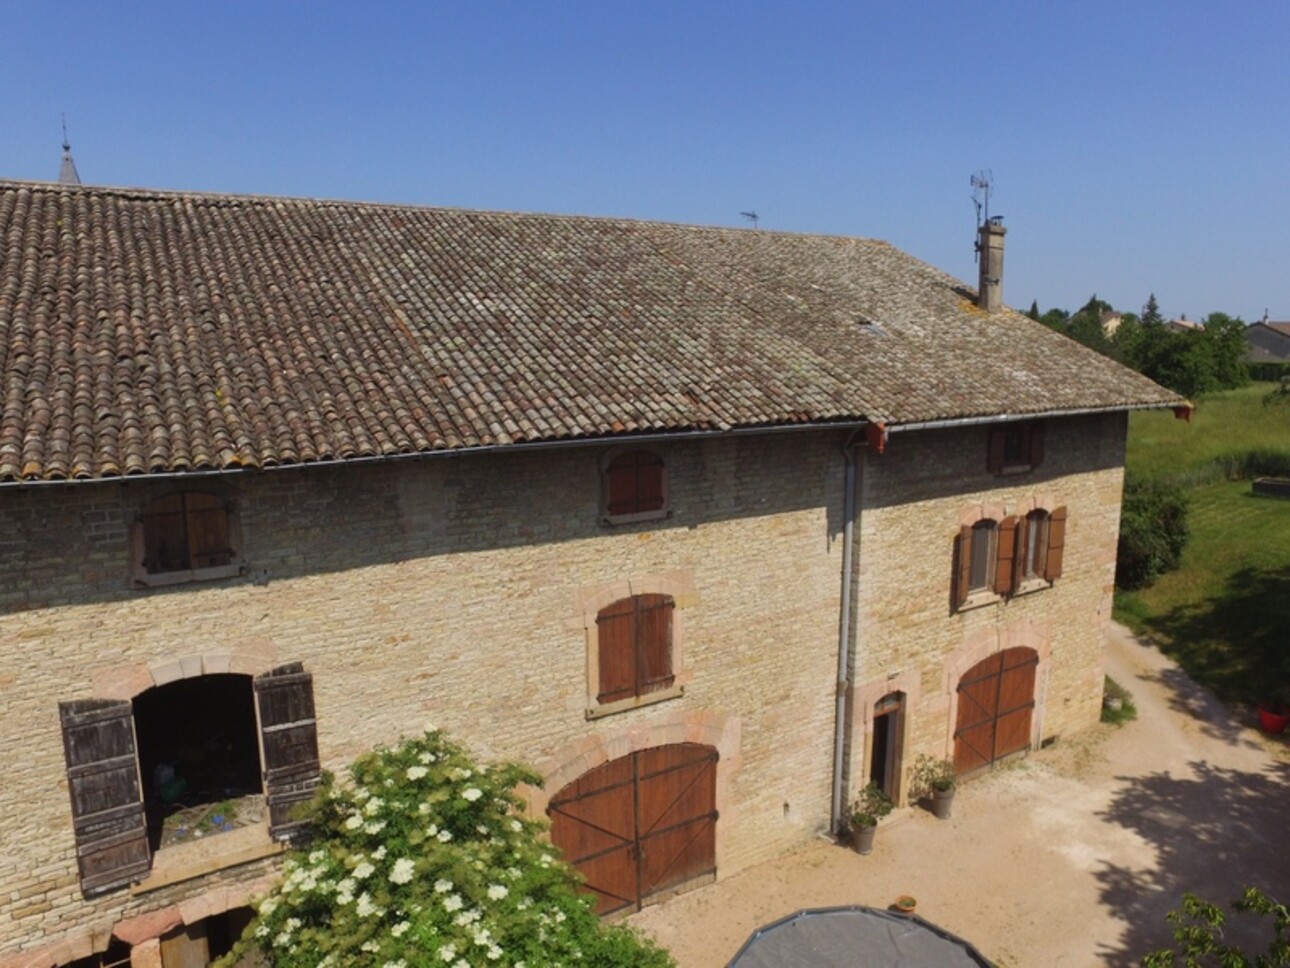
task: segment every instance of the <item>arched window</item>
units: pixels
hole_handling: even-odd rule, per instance
[[[603,470],[603,495],[602,518],[608,523],[621,523],[665,517],[668,510],[666,468],[661,455],[649,450],[637,449],[619,453],[609,459]]]
[[[597,616],[599,675],[597,702],[603,705],[665,689],[674,683],[672,639],[674,601],[669,595],[643,594],[620,600],[601,610]]]
[[[136,581],[151,585],[226,577],[240,573],[240,562],[236,544],[236,521],[229,502],[216,494],[194,491],[182,491],[154,499],[143,511],[137,524],[134,546],[134,570]]]
[[[961,608],[996,600],[998,596],[1006,596],[1034,590],[1060,577],[1062,572],[1066,515],[1065,506],[1051,510],[1035,509],[1020,517],[1008,515],[1000,520],[982,518],[969,525],[962,525],[957,541],[954,580],[954,608]]]

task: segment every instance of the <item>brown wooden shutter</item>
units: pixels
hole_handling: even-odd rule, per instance
[[[1044,455],[1044,425],[1041,421],[1029,425],[1029,464],[1031,468],[1038,467],[1042,462]]]
[[[185,503],[190,561],[192,569],[198,569],[228,565],[231,560],[228,519],[225,503],[219,496],[191,491],[185,495]]]
[[[637,609],[636,628],[637,674],[636,694],[639,695],[669,687],[674,681],[672,662],[672,625],[674,602],[669,596],[653,594],[636,596]]]
[[[1044,572],[1044,578],[1050,582],[1062,576],[1067,509],[1063,506],[1052,511],[1049,517],[1048,552]]]
[[[638,511],[644,512],[661,510],[664,506],[664,488],[663,484],[664,464],[659,456],[650,452],[638,452],[637,457],[638,462],[637,471]]]
[[[630,598],[620,600],[601,610],[597,616],[599,675],[597,702],[603,704],[631,697],[636,694],[636,674],[637,662],[635,642],[635,601]]]
[[[956,608],[962,606],[970,594],[973,527],[965,525],[961,527],[956,546],[957,559],[953,592],[953,599]]]
[[[606,476],[607,497],[606,512],[612,516],[633,513],[637,510],[636,468],[628,455],[621,455],[609,464]]]
[[[88,700],[59,703],[81,889],[88,898],[141,879],[149,870],[151,860],[137,759],[131,702],[124,700]]]
[[[1004,466],[1007,432],[1005,428],[992,428],[989,432],[987,466],[990,473],[997,474],[1001,473]]]
[[[1009,515],[999,523],[997,531],[996,562],[994,590],[997,594],[1004,595],[1010,594],[1015,587],[1014,582],[1015,563],[1017,559],[1017,518]]]
[[[255,678],[254,683],[259,714],[265,790],[269,811],[269,833],[275,839],[289,839],[302,831],[306,823],[289,816],[295,806],[310,799],[320,780],[320,765],[311,674],[304,672],[302,663],[292,663],[274,669]]]

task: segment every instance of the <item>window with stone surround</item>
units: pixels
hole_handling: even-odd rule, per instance
[[[602,483],[601,518],[605,524],[617,524],[664,518],[669,514],[669,497],[666,465],[661,455],[650,449],[635,448],[628,450],[617,449],[609,452],[602,462]]]
[[[600,611],[597,617],[599,656],[599,683],[597,703],[606,705],[642,697],[669,688],[674,682],[672,655],[672,632],[674,603],[670,595],[642,594],[615,602]]]
[[[990,473],[997,475],[1027,472],[1039,466],[1043,459],[1044,449],[1044,423],[1037,421],[1010,423],[990,429],[988,439],[987,466]]]
[[[321,777],[311,676],[294,662],[254,677],[233,674],[197,676],[153,687],[132,699],[88,699],[59,703],[73,826],[82,892],[88,897],[157,877],[160,860],[170,859],[163,881],[168,883],[259,857],[276,841],[290,840],[304,825],[291,815],[292,808],[311,797]],[[204,840],[214,835],[228,838],[214,862]],[[183,854],[190,847],[203,847],[198,867],[185,866]]]
[[[1000,519],[982,517],[969,524],[961,525],[955,548],[954,601],[957,610],[997,601],[1004,597],[1050,586],[1062,573],[1066,516],[1065,506],[1050,510],[1036,508],[1023,515],[1006,515]]]
[[[199,491],[178,491],[154,499],[141,512],[132,532],[133,577],[137,583],[151,586],[230,577],[241,573],[238,520],[233,503],[218,494]]]

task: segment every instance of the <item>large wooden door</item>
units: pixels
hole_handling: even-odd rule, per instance
[[[547,809],[552,822],[552,840],[586,878],[585,888],[596,896],[598,914],[639,907],[647,898],[715,873],[715,785],[718,754],[714,748],[693,744],[679,744],[642,750],[595,768],[557,792]]]
[[[1030,748],[1038,655],[1029,648],[1012,648],[993,655],[974,666],[963,675],[958,686],[958,709],[955,734],[954,766],[956,774],[963,775],[987,768],[1005,757]]]

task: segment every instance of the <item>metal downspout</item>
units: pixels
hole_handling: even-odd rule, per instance
[[[831,816],[831,832],[839,833],[843,824],[845,770],[844,755],[846,732],[846,709],[849,679],[851,623],[851,598],[854,527],[857,514],[856,489],[856,458],[851,446],[857,434],[853,432],[842,446],[845,463],[844,486],[844,516],[841,605],[836,692],[834,752]]]

